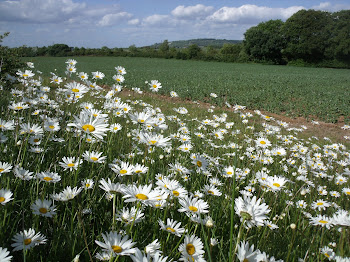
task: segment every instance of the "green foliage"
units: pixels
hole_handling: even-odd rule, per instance
[[[311,10],[300,10],[288,19],[285,23],[282,30],[288,46],[284,49],[283,53],[287,58],[289,60],[302,59],[308,62],[315,63],[322,61],[325,57],[325,50],[326,50],[328,41],[331,37],[331,33],[328,29],[328,25],[332,23],[331,14],[327,12]]]
[[[16,75],[16,71],[20,68],[24,67],[24,63],[19,57],[19,55],[17,51],[1,45],[2,41],[6,37],[11,33],[7,32],[2,35],[0,35],[0,86],[7,88],[11,85],[14,81],[13,77]]]
[[[160,81],[163,87],[159,93],[166,94],[173,90],[177,92],[181,98],[208,102],[220,105],[225,103],[246,105],[250,109],[265,110],[274,113],[284,114],[288,116],[314,118],[328,122],[337,122],[340,117],[344,116],[347,124],[350,120],[350,99],[346,95],[349,89],[350,77],[349,70],[345,69],[309,68],[302,68],[287,66],[229,63],[207,62],[189,60],[185,61],[179,60],[120,57],[76,57],[75,59],[80,62],[77,67],[79,72],[90,73],[99,70],[106,74],[103,84],[111,85],[116,82],[111,78],[115,73],[114,66],[123,65],[128,70],[128,78],[127,87],[143,87],[145,81],[156,79]],[[59,67],[67,58],[58,58],[38,57],[32,59],[38,69],[48,76],[50,72]],[[215,92],[219,98],[210,98],[210,92]],[[64,75],[64,69],[57,71],[57,75]],[[298,61],[305,63],[302,59]]]
[[[283,35],[282,28],[284,24],[281,20],[269,20],[269,21],[261,23],[254,27],[249,28],[244,35],[245,36],[244,45],[247,54],[251,56],[253,60],[268,61],[278,64],[284,64],[283,56],[282,55],[282,51],[286,46],[286,41]]]
[[[71,49],[68,45],[64,44],[55,44],[53,45],[48,47],[47,53],[51,56],[58,57],[66,56],[70,55],[71,51]]]

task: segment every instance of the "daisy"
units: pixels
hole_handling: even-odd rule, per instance
[[[46,182],[53,183],[59,182],[61,179],[61,178],[58,174],[53,172],[45,171],[46,172],[37,173],[36,176],[39,180]]]
[[[208,160],[205,157],[198,154],[197,154],[193,156],[192,157],[192,164],[194,164],[197,168],[198,169],[202,171],[206,171],[207,169],[208,164]]]
[[[240,218],[241,222],[245,221],[244,222],[247,228],[251,228],[253,226],[262,226],[264,225],[264,221],[267,217],[266,215],[271,211],[265,203],[260,204],[262,200],[263,199],[258,199],[254,195],[252,199],[248,196],[243,196],[243,198],[239,197],[235,199],[235,210],[236,214],[241,217]]]
[[[238,247],[237,253],[237,257],[240,262],[243,262],[258,261],[256,258],[259,253],[256,251],[254,251],[254,245],[249,246],[249,243],[244,241],[242,241]]]
[[[149,168],[145,166],[140,164],[136,164],[133,169],[133,172],[137,174],[144,174],[148,172]]]
[[[209,195],[217,196],[221,196],[223,194],[213,185],[205,185],[203,191],[204,192]]]
[[[77,64],[77,61],[73,59],[68,59],[65,63],[73,66]]]
[[[25,230],[20,232],[15,235],[12,239],[14,243],[10,245],[14,248],[13,251],[24,250],[22,249],[26,250],[40,244],[45,244],[47,240],[45,236],[40,233],[35,233],[35,229],[30,228],[29,230]]]
[[[38,136],[40,136],[44,134],[44,130],[43,129],[40,125],[36,124],[30,125],[30,123],[22,123],[24,124],[20,124],[20,133],[23,134],[28,134]]]
[[[158,239],[157,239],[152,242],[153,243],[148,244],[145,248],[145,253],[151,255],[149,256],[154,257],[158,252],[158,254],[163,252],[160,250],[161,246],[159,242],[158,243]],[[155,260],[154,258],[153,261]]]
[[[12,198],[11,198],[13,194],[10,190],[6,189],[0,189],[0,204],[3,205],[4,205],[10,201],[14,199]]]
[[[125,68],[121,66],[117,66],[116,68],[115,66],[115,70],[116,70],[118,74],[123,75],[127,74],[126,73],[126,69]]]
[[[10,252],[5,248],[0,247],[0,261],[3,262],[10,262],[12,258],[12,256],[9,256]]]
[[[208,213],[209,211],[207,210],[209,207],[208,203],[203,200],[198,198],[188,197],[187,196],[183,198],[179,198],[179,203],[181,206],[180,210],[179,208],[178,211],[179,212],[186,212],[187,215],[195,215],[203,213]]]
[[[28,180],[26,181],[33,179],[33,175],[32,177],[33,172],[31,172],[28,170],[23,169],[25,168],[19,167],[16,166],[13,170],[14,174],[17,178],[19,178],[23,180]]]
[[[304,200],[300,200],[296,202],[296,207],[299,208],[303,208],[303,209],[307,207],[307,204]]]
[[[122,126],[118,123],[113,123],[115,124],[110,125],[110,131],[114,133],[115,133],[119,132],[122,128]]]
[[[8,106],[10,110],[11,109],[17,111],[27,109],[31,107],[27,104],[22,102],[15,103],[15,102],[13,103],[12,104]]]
[[[50,120],[49,121],[45,121],[44,124],[44,129],[49,132],[55,132],[60,130],[60,126],[58,121],[54,121]]]
[[[107,157],[105,156],[100,156],[104,153],[102,152],[97,152],[93,151],[89,152],[90,151],[85,151],[82,156],[86,161],[94,163],[104,163],[104,162]]]
[[[4,131],[13,130],[14,130],[15,127],[14,120],[7,121],[5,120],[0,119],[0,130]]]
[[[333,224],[332,219],[329,218],[323,215],[319,215],[315,217],[310,217],[310,224],[313,225],[319,225],[323,227],[325,226],[328,229],[333,226]]]
[[[13,167],[12,165],[6,162],[0,162],[0,178],[2,174],[10,172],[12,167]]]
[[[234,168],[231,166],[227,166],[229,167],[225,167],[223,170],[222,175],[224,177],[233,177],[235,172]]]
[[[175,91],[171,91],[170,94],[171,97],[178,97],[178,95]]]
[[[108,129],[108,125],[105,120],[105,118],[99,117],[95,118],[94,116],[89,113],[89,111],[83,110],[82,112],[81,110],[79,117],[74,116],[75,120],[75,122],[73,123],[69,123],[68,126],[73,126],[85,133],[93,136],[98,139],[103,139],[103,136],[106,136],[106,132],[110,129]]]
[[[134,170],[134,166],[128,162],[120,161],[120,165],[116,164],[109,164],[109,166],[112,170],[113,171],[118,175],[116,176],[123,176],[132,175]]]
[[[124,76],[120,74],[116,75],[112,75],[114,76],[112,78],[118,83],[123,83],[125,80]]]
[[[33,214],[38,215],[40,215],[46,217],[54,217],[52,216],[56,214],[55,210],[56,211],[55,205],[52,205],[52,202],[53,201],[44,199],[43,201],[39,199],[38,198],[31,206],[32,211],[33,209]]]
[[[142,203],[146,205],[149,205],[149,203],[158,199],[159,193],[158,191],[152,191],[152,184],[148,185],[143,185],[145,186],[139,185],[140,186],[133,185],[129,186],[124,189],[124,194],[123,198],[126,198],[125,202],[133,202],[137,201]]]
[[[82,188],[74,187],[73,189],[69,186],[67,186],[63,191],[57,194],[52,194],[51,196],[54,200],[59,201],[66,201],[74,199],[82,190]]]
[[[112,182],[109,177],[107,182],[104,178],[99,181],[100,185],[99,187],[105,191],[111,194],[114,194],[123,192],[124,186],[119,183],[112,183]]]
[[[68,94],[73,95],[77,98],[83,97],[82,96],[82,95],[88,92],[88,88],[84,85],[80,83],[76,82],[69,82],[71,83],[67,83],[65,86],[67,89]]]
[[[96,72],[92,72],[92,76],[94,76],[91,78],[96,79],[103,79],[105,75],[104,73],[97,71]]]
[[[70,65],[67,65],[65,74],[66,72],[67,76],[68,74],[71,75],[71,74],[76,72],[76,69],[74,65],[68,64]]]
[[[271,142],[268,139],[260,137],[254,142],[256,143],[256,147],[261,148],[266,148],[270,146],[271,146]]]
[[[50,83],[52,83],[59,84],[63,82],[63,81],[62,77],[61,77],[54,75],[49,79],[51,80]]]
[[[79,165],[83,163],[83,160],[79,159],[75,160],[75,157],[63,157],[62,160],[64,162],[59,162],[59,165],[64,168],[64,170],[65,172],[68,168],[70,171],[77,170]]]
[[[350,188],[343,188],[342,191],[344,194],[350,196]]]
[[[270,189],[271,189],[275,192],[279,191],[286,186],[284,186],[284,184],[289,181],[285,178],[281,176],[269,176],[266,181],[267,184]]]
[[[331,205],[329,202],[325,201],[322,199],[315,201],[311,204],[311,208],[314,209],[318,209],[318,211],[324,210]]]
[[[81,80],[85,80],[84,81],[88,79],[88,74],[83,72],[80,72],[78,75],[78,76]]]
[[[95,182],[91,179],[86,179],[82,181],[81,180],[82,188],[87,189],[93,189],[94,183]]]
[[[194,235],[188,236],[190,235],[185,235],[184,243],[180,245],[178,249],[182,256],[180,259],[182,261],[205,261],[202,255],[206,252],[203,250],[203,244],[201,240],[201,239]]]
[[[156,80],[151,80],[151,82],[149,84],[150,88],[152,92],[158,92],[161,87],[162,89],[162,87],[161,83]]]
[[[116,216],[116,220],[125,223],[125,226],[130,225],[134,223],[138,223],[142,221],[144,218],[144,214],[140,208],[138,210],[135,206],[130,209],[123,207],[123,209],[118,211],[117,212]]]
[[[95,243],[101,247],[106,251],[112,252],[112,256],[123,256],[127,255],[128,256],[132,254],[135,254],[136,250],[137,249],[132,247],[137,243],[131,241],[133,240],[129,238],[128,234],[123,237],[119,233],[111,231],[111,232],[102,235],[104,242],[101,242],[95,239]]]
[[[19,70],[17,70],[19,71],[15,73],[24,79],[27,79],[33,77],[35,74],[30,70],[26,70],[23,72]]]
[[[181,237],[182,234],[186,232],[185,228],[181,228],[181,222],[178,222],[172,219],[169,219],[168,217],[166,225],[160,218],[158,221],[159,224],[162,230],[168,231],[168,232],[173,234],[179,237]]]

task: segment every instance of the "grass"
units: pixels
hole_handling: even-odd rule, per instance
[[[70,100],[77,92],[64,90],[51,83],[46,93],[29,88],[32,83],[27,79],[24,86],[16,86],[16,97],[4,89],[0,97],[8,97],[8,104],[23,101],[31,102],[29,108],[23,110],[3,107],[0,114],[2,133],[0,137],[1,165],[0,189],[10,191],[13,196],[0,195],[0,215],[2,247],[8,249],[14,261],[71,261],[78,254],[81,261],[95,261],[102,248],[96,241],[105,242],[102,234],[119,234],[133,240],[135,249],[143,250],[156,239],[160,245],[159,250],[170,259],[178,260],[192,254],[196,242],[195,250],[202,251],[205,261],[239,261],[237,256],[245,256],[242,251],[243,241],[254,247],[256,252],[287,261],[296,261],[300,258],[306,261],[325,261],[328,256],[350,257],[349,229],[350,209],[349,152],[345,145],[314,137],[303,137],[303,128],[288,128],[286,124],[257,112],[251,113],[241,108],[229,111],[218,108],[205,108],[197,104],[159,96],[125,91],[106,98],[107,90],[89,90],[81,100]],[[20,247],[28,247],[26,251],[13,251],[14,236],[30,228],[43,235],[47,242],[31,246],[32,236],[21,237]],[[119,255],[120,242],[106,244],[110,250],[105,256],[114,255],[108,261],[131,261],[129,256]],[[159,220],[166,222],[168,218],[179,222],[186,231],[178,236],[171,234],[176,226],[160,227]],[[40,210],[35,214],[32,207],[35,202],[44,199],[50,200],[56,206]],[[54,184],[51,179],[40,179],[39,174],[46,171],[57,173],[61,179]],[[81,188],[81,192],[67,194],[59,198],[53,195],[67,190],[67,186]],[[147,111],[151,119],[143,121],[135,121],[134,114]],[[202,203],[202,208],[193,202],[187,206],[182,202],[194,199]],[[188,113],[182,114],[173,110],[180,107],[188,108]],[[68,162],[72,168],[61,163],[65,157],[76,157]],[[95,132],[99,127],[104,135],[98,140]],[[144,172],[137,173],[136,164],[145,166]],[[198,215],[193,217],[181,212],[181,208]],[[87,107],[93,107],[101,112],[81,111]],[[101,152],[99,156],[84,157],[86,153]],[[121,124],[121,129],[109,129],[114,124]],[[59,126],[59,130],[52,132],[50,125]],[[43,216],[54,209],[56,213],[49,217]],[[79,80],[73,76],[68,83]],[[130,82],[128,70],[125,82]],[[25,171],[34,173],[25,176]],[[246,199],[242,195],[253,195]],[[11,166],[5,169],[5,163]],[[254,195],[258,202],[254,204]],[[193,260],[200,260],[194,255]]]
[[[195,61],[189,61],[143,58],[117,57],[76,57],[78,72],[90,73],[98,70],[106,74],[105,84],[111,85],[113,81],[111,77],[115,74],[114,66],[125,66],[128,72],[127,86],[145,88],[144,82],[156,79],[162,83],[163,87],[160,92],[166,94],[173,90],[178,93],[180,97],[222,105],[226,103],[244,105],[251,109],[265,110],[272,113],[282,114],[292,117],[302,116],[310,120],[312,119],[335,123],[342,120],[349,124],[350,116],[350,99],[347,95],[350,84],[350,71],[344,69],[307,68],[267,65],[227,63]],[[29,60],[35,63],[37,68],[47,75],[56,68],[59,75],[64,75],[65,68],[62,66],[67,58],[36,57]],[[210,97],[211,91],[219,95],[215,100]]]

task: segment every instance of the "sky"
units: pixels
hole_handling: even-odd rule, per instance
[[[238,40],[243,40],[245,31],[251,27],[271,19],[280,19],[284,21],[301,9],[313,9],[333,12],[345,9],[350,9],[350,0],[333,0],[328,2],[312,0],[299,1],[283,0],[252,0],[248,1],[234,0],[217,0],[213,1],[203,0],[90,0],[0,0],[0,34],[10,32],[9,36],[5,38],[2,44],[12,47],[25,46],[46,46],[61,43],[74,47],[98,48],[105,46],[111,48],[115,47],[144,46],[162,42],[166,40],[170,41],[200,38],[208,38]]]

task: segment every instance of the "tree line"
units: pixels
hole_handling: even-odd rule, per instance
[[[234,62],[253,62],[273,64],[328,67],[350,68],[350,10],[343,10],[335,13],[312,10],[300,10],[284,22],[280,20],[270,20],[252,27],[245,32],[243,42],[235,44],[226,43],[220,48],[213,46],[202,47],[196,44],[192,44],[185,48],[170,47],[167,39],[156,47],[137,47],[133,45],[128,48],[109,48],[105,46],[101,48],[70,47],[65,44],[56,44],[46,47],[31,47],[23,46],[12,49],[21,56],[33,57],[38,56],[122,56],[179,59],[187,60],[189,59],[211,61]]]

